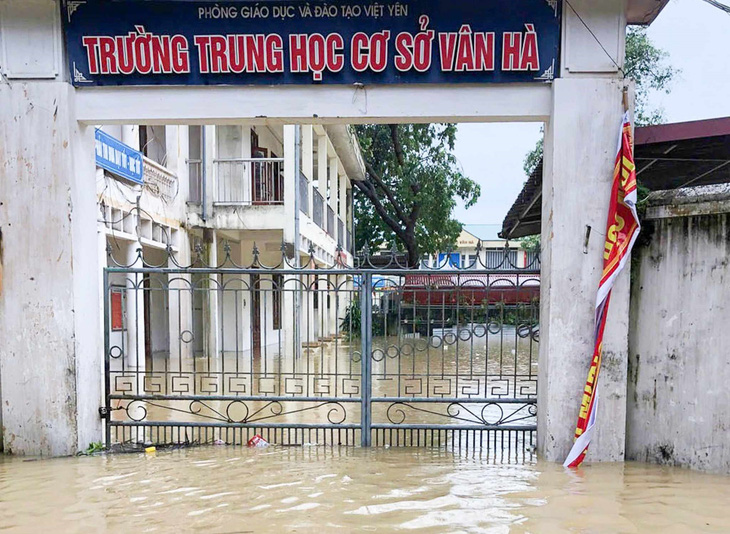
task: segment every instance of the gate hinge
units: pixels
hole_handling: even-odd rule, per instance
[[[109,411],[107,407],[103,406],[100,406],[98,410],[101,419],[107,419],[109,415]]]

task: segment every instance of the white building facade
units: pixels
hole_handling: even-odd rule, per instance
[[[103,126],[103,131],[143,154],[143,184],[136,184],[97,166],[99,261],[105,267],[152,267],[171,268],[190,265],[217,267],[254,266],[265,268],[266,274],[198,276],[148,273],[143,277],[125,272],[111,272],[101,288],[100,308],[106,319],[111,351],[124,355],[126,369],[149,370],[173,359],[219,358],[234,352],[243,359],[295,355],[302,345],[317,345],[337,337],[348,302],[346,297],[335,299],[333,287],[352,287],[352,278],[308,275],[302,282],[315,289],[306,293],[305,303],[295,304],[293,287],[300,281],[286,274],[287,268],[352,267],[352,176],[362,179],[364,171],[357,141],[346,126],[328,131],[320,126],[138,126]],[[139,390],[151,389],[140,383]]]
[[[456,246],[451,250],[425,255],[420,266],[427,268],[435,268],[451,266],[462,269],[479,269],[502,270],[531,268],[539,270],[539,256],[538,252],[525,247],[524,243],[516,240],[510,241],[500,238],[497,232],[502,228],[498,225],[465,225],[457,239]]]

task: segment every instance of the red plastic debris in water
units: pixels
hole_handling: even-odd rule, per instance
[[[248,447],[268,447],[269,443],[260,435],[256,433],[247,443]]]

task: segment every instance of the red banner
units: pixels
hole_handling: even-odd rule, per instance
[[[575,434],[575,442],[564,463],[565,467],[577,467],[583,462],[591,440],[595,424],[598,398],[597,389],[601,363],[603,337],[612,288],[619,273],[623,270],[640,230],[640,225],[636,211],[637,189],[630,118],[628,112],[623,117],[614,169],[613,181],[607,222],[603,269],[601,280],[599,284],[596,306],[593,355],[581,403]]]

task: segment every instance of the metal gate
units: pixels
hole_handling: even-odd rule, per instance
[[[108,267],[104,273],[106,403],[103,409],[107,445],[244,444],[257,433],[272,443],[287,445],[309,444],[444,447],[502,451],[518,455],[531,453],[536,431],[537,349],[539,334],[539,260],[519,268],[507,254],[502,263],[487,270],[479,260],[458,270],[451,264],[434,269],[406,269],[392,253],[385,262],[366,256],[352,269],[339,264],[317,269],[314,255],[303,269],[290,265],[284,255],[279,265],[262,265],[255,250],[252,265],[236,265],[227,246],[223,265],[203,266],[200,250],[193,265],[181,266],[170,253],[164,265],[148,265],[139,254],[137,265]]]

